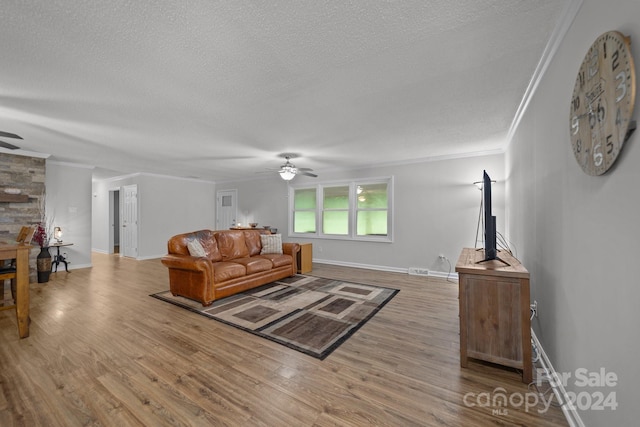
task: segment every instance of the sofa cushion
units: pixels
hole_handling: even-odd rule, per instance
[[[238,258],[249,257],[249,251],[247,247],[243,231],[235,231],[227,231],[215,233],[215,237],[218,244],[218,247],[222,256],[222,260],[226,261]]]
[[[191,239],[187,242],[187,247],[190,255],[196,257],[204,257],[206,254],[205,250],[199,240],[195,238]]]
[[[214,273],[214,281],[218,283],[247,275],[246,274],[246,269],[243,264],[231,262],[226,262],[222,261],[213,263]]]
[[[282,247],[282,243],[281,234],[268,235],[264,234],[260,236],[262,245],[262,249],[261,254],[283,254]]]
[[[258,257],[260,257],[269,260],[272,264],[274,268],[291,265],[292,263],[292,256],[285,254],[263,254]]]
[[[260,235],[260,231],[247,230],[244,231],[246,244],[249,251],[249,256],[252,256],[260,254],[262,247]]]
[[[264,271],[272,270],[273,263],[269,260],[258,256],[253,256],[255,257],[239,258],[234,259],[230,262],[241,264],[245,266],[247,275]]]
[[[212,232],[210,238],[205,239],[200,241],[204,249],[206,254],[205,256],[214,262],[222,261],[222,256],[219,249],[216,239],[213,235]]]

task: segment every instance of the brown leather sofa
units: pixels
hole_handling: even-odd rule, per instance
[[[262,249],[261,234],[265,234],[269,231],[258,229],[254,230],[201,230],[177,235],[170,238],[168,242],[168,253],[160,260],[169,270],[170,289],[173,295],[178,295],[201,302],[204,306],[208,306],[215,300],[281,279],[295,275],[297,271],[297,253],[301,249],[297,243],[282,243],[282,254],[261,254]],[[196,257],[190,255],[188,244],[192,239],[197,239],[204,250],[206,256]]]

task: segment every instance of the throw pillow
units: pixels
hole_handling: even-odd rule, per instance
[[[261,254],[283,254],[282,247],[282,243],[281,234],[268,235],[260,235],[262,246]]]
[[[204,257],[206,254],[204,249],[202,245],[199,240],[195,239],[188,240],[187,247],[190,255],[196,257]]]

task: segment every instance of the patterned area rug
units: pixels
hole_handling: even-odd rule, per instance
[[[216,301],[209,307],[204,307],[198,302],[181,297],[175,297],[168,291],[152,294],[151,296],[189,310],[250,332],[320,359],[324,359],[378,312],[381,308],[395,296],[398,290],[370,285],[366,285],[310,276],[298,275],[278,281],[232,296]]]

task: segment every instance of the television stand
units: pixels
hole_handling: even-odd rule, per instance
[[[504,260],[489,260],[482,262],[485,253],[471,248],[464,248],[454,269],[459,275],[460,356],[460,365],[464,368],[468,368],[468,359],[473,358],[522,370],[522,382],[531,383],[533,371],[530,322],[530,301],[529,274],[519,261],[507,252],[503,253],[507,266]]]
[[[476,264],[479,264],[491,261],[496,260],[501,262],[507,266],[511,266],[511,264],[501,258],[497,256],[495,258],[491,259],[485,259],[477,261],[476,260]],[[479,250],[483,250],[481,249],[476,249]]]

